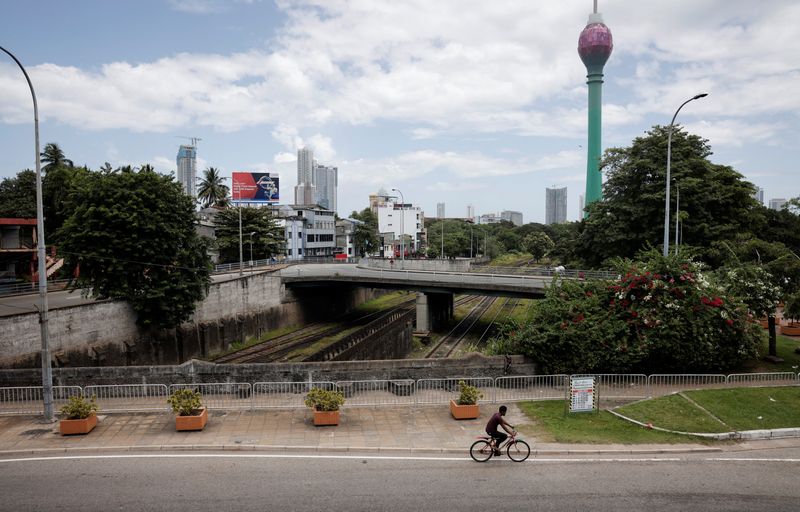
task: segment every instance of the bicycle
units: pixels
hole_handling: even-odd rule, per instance
[[[521,439],[517,439],[518,432],[514,431],[509,436],[505,443],[497,447],[497,451],[501,451],[505,447],[506,453],[510,459],[516,462],[522,462],[528,458],[531,450],[529,444]],[[470,457],[477,462],[487,462],[494,454],[494,449],[491,436],[478,436],[476,441],[470,446]]]

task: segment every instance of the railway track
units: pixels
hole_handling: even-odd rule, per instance
[[[437,343],[425,356],[425,358],[445,358],[450,357],[457,348],[462,344],[464,339],[474,325],[494,302],[497,297],[480,297],[479,301],[461,321],[446,335],[441,338]]]
[[[516,298],[509,298],[504,299],[506,300],[496,312],[492,319],[483,332],[477,343],[482,343],[489,333],[492,328],[496,323],[499,318],[508,318],[514,311],[520,299]]]
[[[312,324],[295,331],[237,351],[213,359],[214,363],[236,364],[273,362],[282,359],[293,351],[326,337],[331,336],[346,329],[346,325],[364,325],[391,314],[396,311],[412,307],[416,298],[410,298],[393,305],[391,308],[362,315],[346,315],[341,321],[334,324],[321,322]]]

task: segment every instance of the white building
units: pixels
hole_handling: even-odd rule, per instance
[[[314,165],[313,150],[310,148],[300,148],[297,153],[297,184],[295,187],[295,196],[294,200],[296,205],[313,205],[316,201],[316,192],[314,178]]]
[[[285,248],[285,256],[289,259],[303,259],[313,257],[332,257],[336,251],[336,230],[334,212],[314,206],[298,205],[273,206],[272,210],[278,224],[284,228]]]
[[[567,202],[567,187],[561,188],[546,188],[546,215],[545,224],[549,225],[554,224],[562,223],[566,222]]]
[[[340,219],[336,221],[336,252],[339,254],[343,254],[350,258],[356,257],[360,256],[355,251],[354,235],[356,226],[364,223],[363,222],[355,219],[351,219]]]
[[[764,204],[764,189],[760,187],[756,187],[756,191],[754,192],[752,196],[759,204],[763,206]]]
[[[510,222],[516,226],[523,226],[523,213],[516,211],[502,211],[501,214],[501,219]]]
[[[376,204],[379,234],[383,237],[384,253],[393,254],[399,257],[402,245],[407,255],[418,252],[425,240],[424,213],[421,208],[406,204],[396,203],[390,200]]]
[[[775,199],[770,199],[769,204],[769,209],[780,211],[787,202],[787,200],[783,198],[773,198]]]
[[[437,218],[440,219],[444,219],[445,217],[445,203],[437,203]]]
[[[467,208],[467,219],[474,222],[475,220],[475,210],[473,205],[468,205]]]

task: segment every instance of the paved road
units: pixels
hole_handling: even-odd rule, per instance
[[[797,510],[800,505],[800,488],[796,481],[800,459],[723,460],[715,457],[600,459],[539,459],[519,464],[501,458],[482,464],[461,457],[396,457],[365,455],[343,455],[184,453],[168,454],[137,454],[15,459],[0,459],[0,510],[135,510],[252,511],[277,510],[376,510],[409,511],[446,510],[634,510],[685,511],[762,510],[779,511]]]

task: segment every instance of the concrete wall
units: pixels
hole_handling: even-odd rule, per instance
[[[536,375],[536,367],[521,356],[512,356],[508,358],[501,356],[487,357],[472,353],[467,358],[442,360],[412,359],[362,361],[221,365],[193,360],[178,366],[92,367],[72,368],[54,368],[53,373],[54,385],[75,385],[79,386],[133,383],[137,384],[152,383],[162,384],[232,382],[248,383],[261,382],[287,382],[404,379],[471,377],[498,377],[506,375]],[[0,370],[0,387],[41,385],[41,371],[36,369]]]
[[[204,357],[212,353],[224,350],[231,344],[276,328],[330,319],[345,313],[355,306],[384,292],[338,284],[329,287],[289,292],[281,285],[280,277],[270,273],[260,273],[212,285],[206,298],[198,305],[192,320],[174,330],[152,333],[139,328],[136,324],[136,315],[125,301],[106,301],[52,310],[49,314],[50,347],[54,366],[104,366],[150,364],[178,364],[193,357]],[[0,317],[0,368],[30,368],[40,366],[40,330],[37,313]]]
[[[364,258],[359,262],[359,266],[371,268],[391,270],[417,270],[430,271],[453,272],[466,272],[470,270],[471,260],[467,258],[451,259],[408,259],[404,260],[398,259]]]

